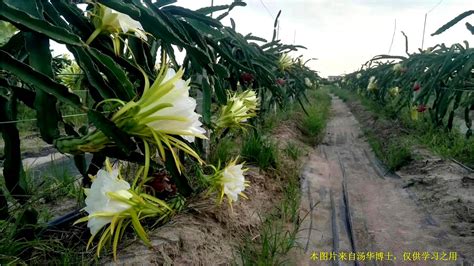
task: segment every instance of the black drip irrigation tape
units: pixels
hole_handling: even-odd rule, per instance
[[[339,238],[336,220],[336,209],[333,196],[333,191],[331,188],[329,192],[330,197],[331,211],[331,223],[333,239],[333,244],[332,242],[333,248],[333,253],[334,251],[337,255],[339,252]],[[339,261],[335,261],[334,260],[333,265],[339,265]]]
[[[76,209],[64,215],[53,220],[48,222],[46,225],[46,227],[42,228],[40,232],[39,231],[39,236],[41,236],[50,231],[69,227],[77,220],[83,216],[84,216],[84,212],[82,212],[82,209]]]
[[[458,161],[455,159],[449,159],[453,162],[457,164],[471,173],[474,173],[474,169],[471,168]]]
[[[375,156],[370,156],[367,150],[363,149],[366,157],[376,171],[380,178],[385,179],[384,177],[388,177],[398,179],[402,178],[397,174],[397,173],[391,170],[379,159]]]
[[[448,159],[455,163],[459,165],[461,167],[465,169],[471,173],[474,173],[474,169],[453,158],[450,158]],[[417,139],[421,141],[421,137],[414,135]],[[408,131],[405,133],[410,134],[410,132]]]
[[[68,213],[49,222],[48,221],[47,228],[48,229],[62,227],[67,224],[73,223],[76,220],[83,216],[83,214],[81,211],[81,209],[77,209]]]
[[[349,240],[351,245],[352,253],[356,253],[355,237],[354,236],[352,220],[349,197],[347,189],[347,177],[345,171],[345,169],[341,160],[340,157],[339,153],[337,153],[337,156],[339,164],[341,169],[343,181],[342,179],[343,200],[345,209],[345,221],[347,229]],[[359,265],[358,261],[354,261],[354,265],[358,266]]]
[[[336,206],[334,200],[333,191],[331,187],[329,191],[331,210],[331,226],[333,238],[332,248],[334,253],[339,253],[339,236],[337,224],[337,217]],[[326,161],[328,160],[328,156],[324,146],[320,146],[320,152],[323,154]],[[336,266],[340,265],[340,263],[337,259],[337,261],[333,261],[332,265]],[[329,176],[328,178],[330,181],[331,177],[331,173],[329,173]]]

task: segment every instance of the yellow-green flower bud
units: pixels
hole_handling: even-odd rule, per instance
[[[368,83],[367,89],[369,92],[373,92],[373,91],[377,90],[378,86],[377,88],[377,81],[374,76],[371,76],[369,80],[369,85]]]
[[[392,87],[389,91],[390,95],[393,97],[394,97],[398,96],[400,91],[399,87]]]
[[[293,61],[291,57],[287,54],[285,53],[281,55],[278,62],[278,66],[281,72],[287,70],[293,66]]]
[[[92,13],[92,21],[96,29],[94,32],[89,38],[86,43],[89,44],[101,33],[111,34],[115,35],[121,33],[125,33],[132,32],[138,37],[144,40],[148,40],[142,26],[139,22],[134,20],[130,16],[116,11],[105,6],[101,4],[97,3]]]
[[[259,102],[255,92],[252,90],[248,90],[241,93],[237,93],[228,97],[227,104],[221,107],[221,110],[219,116],[215,122],[216,126],[216,130],[228,128],[241,128],[248,119],[256,116],[256,112],[259,106]]]

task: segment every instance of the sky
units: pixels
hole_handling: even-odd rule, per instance
[[[317,58],[307,65],[311,68],[319,72],[321,76],[338,75],[348,74],[359,69],[363,63],[380,54],[405,55],[405,40],[401,31],[407,34],[409,42],[409,52],[416,52],[422,45],[423,26],[426,12],[427,19],[424,48],[430,47],[440,43],[448,45],[455,43],[462,43],[465,39],[474,45],[474,38],[464,25],[467,20],[474,24],[474,16],[468,17],[443,34],[435,36],[430,35],[441,26],[461,13],[474,8],[473,0],[317,0],[244,0],[248,6],[235,8],[230,15],[222,20],[224,25],[230,25],[230,18],[235,19],[237,31],[244,35],[248,33],[271,40],[273,31],[273,23],[278,11],[282,11],[280,18],[279,36],[283,43],[304,45],[308,49],[295,52],[292,56],[303,55],[304,59]],[[211,0],[178,0],[175,5],[182,6],[193,10],[211,5]],[[214,5],[230,4],[233,0],[214,0]],[[390,48],[396,21],[396,28],[391,49]],[[56,47],[57,52],[62,51],[61,47]]]
[[[474,8],[474,2],[470,0],[328,0],[246,0],[247,6],[234,9],[228,17],[224,18],[222,22],[226,25],[230,25],[230,17],[236,21],[237,31],[243,34],[251,32],[255,35],[271,40],[273,30],[273,21],[279,10],[283,10],[280,19],[280,38],[284,43],[304,45],[309,49],[296,52],[295,56],[302,54],[304,58],[318,58],[309,64],[312,69],[320,72],[321,76],[347,74],[359,69],[362,64],[376,55],[383,54],[388,54],[394,30],[394,24],[396,19],[396,31],[390,54],[395,55],[405,55],[405,41],[401,31],[407,34],[409,41],[409,52],[415,52],[421,47],[425,14],[431,10],[427,17],[427,21],[424,48],[441,43],[449,45],[467,40],[474,46],[474,38],[464,25],[467,20],[474,24],[474,16],[469,17],[457,24],[453,28],[438,36],[429,35],[447,22],[461,13]],[[176,4],[193,10],[205,6],[210,6],[212,0],[178,0]],[[232,0],[214,0],[214,5],[230,4]]]

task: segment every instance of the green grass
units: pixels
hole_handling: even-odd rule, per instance
[[[284,151],[286,155],[290,158],[295,161],[303,154],[303,150],[298,146],[298,144],[292,141],[291,141],[287,143],[287,144],[283,151]]]
[[[213,144],[212,143],[210,152],[208,158],[209,163],[214,165],[218,165],[219,162],[224,163],[229,161],[235,157],[238,153],[238,148],[235,140],[227,137],[220,139],[218,143],[217,144]]]
[[[331,99],[326,90],[318,90],[314,91],[310,91],[308,96],[310,103],[306,105],[307,114],[302,114],[297,118],[298,120],[299,128],[303,134],[307,137],[306,141],[312,145],[319,143],[323,137],[323,133],[326,126],[327,120],[329,116],[329,111],[331,103]]]
[[[47,235],[39,236],[38,233],[43,229],[43,225],[27,225],[21,224],[21,220],[22,212],[17,212],[13,217],[7,220],[0,220],[0,233],[2,237],[0,237],[0,265],[93,265],[96,258],[92,255],[93,251],[84,251],[85,247],[85,243],[77,239],[66,241],[61,240],[61,233],[52,235]]]
[[[367,139],[374,152],[379,159],[383,161],[388,168],[393,171],[399,170],[403,166],[408,164],[413,158],[412,151],[411,153],[410,145],[408,141],[400,138],[394,139],[390,139],[387,145],[384,146],[383,141],[375,136],[373,132],[366,132]]]
[[[301,108],[298,103],[293,103],[293,104],[286,106],[282,108],[279,108],[277,112],[270,112],[266,114],[264,121],[259,125],[259,129],[264,133],[269,133],[282,122],[291,119],[297,111],[301,109]]]
[[[324,128],[325,125],[323,117],[318,115],[314,115],[314,112],[311,112],[309,115],[304,117],[301,122],[302,126],[301,129],[304,134],[308,136],[313,137],[317,136]]]
[[[387,164],[390,170],[397,170],[401,168],[403,166],[408,164],[413,158],[412,154],[410,149],[405,142],[400,142],[390,141],[388,147],[387,152],[387,156],[386,158]]]
[[[50,202],[64,198],[70,198],[75,199],[79,204],[83,199],[83,191],[81,187],[80,181],[83,177],[73,175],[70,170],[53,162],[48,168],[39,172],[26,169],[25,170],[27,192],[35,198],[41,198],[46,202]]]
[[[335,94],[338,97],[344,102],[346,102],[351,99],[355,97],[354,96],[350,91],[339,88],[341,87],[334,86],[330,86],[331,92]]]
[[[240,153],[246,162],[250,163],[254,163],[260,168],[264,170],[271,168],[276,169],[277,165],[278,150],[277,146],[274,142],[264,138],[260,132],[256,131],[255,132],[248,134],[243,138],[241,151]]]
[[[23,180],[26,192],[30,196],[27,205],[37,204],[39,202],[46,203],[67,198],[76,200],[77,203],[82,202],[84,195],[80,182],[82,178],[81,176],[76,176],[70,172],[70,170],[53,162],[48,168],[40,170],[34,170],[27,168],[23,169],[25,174]],[[0,189],[7,191],[4,183],[4,179],[2,175],[0,175]],[[7,192],[5,195],[8,202],[14,202],[14,199]]]
[[[448,132],[442,129],[435,128],[430,122],[426,120],[412,121],[405,116],[402,120],[404,125],[411,130],[411,137],[415,142],[419,143],[445,158],[453,158],[471,167],[474,167],[474,137],[467,138],[455,130]]]
[[[287,180],[282,201],[269,216],[264,219],[261,226],[259,235],[255,238],[248,235],[238,249],[239,259],[242,265],[282,265],[287,262],[285,258],[287,253],[296,246],[296,238],[299,227],[299,214],[300,194],[298,176],[297,177],[298,169],[293,169],[293,176]]]
[[[29,169],[25,169],[25,182],[26,190],[30,197],[28,201],[24,205],[20,205],[8,194],[5,195],[9,204],[9,211],[10,217],[5,220],[0,220],[0,264],[5,264],[10,263],[23,265],[34,264],[81,264],[78,262],[90,260],[91,256],[83,254],[84,243],[73,242],[69,241],[63,242],[61,234],[52,236],[39,236],[38,233],[43,230],[45,225],[55,216],[61,215],[65,213],[55,213],[48,207],[50,202],[58,202],[62,205],[65,199],[73,199],[78,203],[83,200],[83,191],[78,182],[80,179],[71,174],[67,169],[53,163],[49,168],[44,169],[40,172]],[[1,177],[0,188],[7,191]]]

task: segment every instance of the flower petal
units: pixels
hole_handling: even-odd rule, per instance
[[[112,216],[130,208],[132,206],[121,201],[113,199],[108,196],[108,193],[112,192],[127,199],[131,198],[133,195],[128,191],[130,188],[130,184],[125,181],[118,178],[118,169],[113,170],[110,172],[100,169],[98,172],[90,188],[87,193],[87,196],[85,200],[86,206],[84,209],[89,215],[90,219],[88,225],[93,235],[101,228],[112,220]],[[96,213],[111,213],[109,217],[106,216],[96,217]]]
[[[149,116],[160,117],[167,117],[165,116],[179,117],[180,119],[161,121],[159,120],[148,123],[147,125],[156,131],[168,134],[173,134],[177,131],[185,139],[192,142],[195,138],[197,136],[202,138],[206,131],[202,128],[202,124],[198,119],[202,116],[194,112],[197,104],[195,99],[189,96],[189,81],[182,80],[180,76],[175,75],[182,75],[181,71],[177,74],[173,69],[169,69],[166,74],[161,84],[163,84],[173,79],[179,78],[173,83],[173,88],[158,99],[141,109],[139,115],[144,113],[155,106],[166,103],[167,104],[171,104],[173,106],[160,109],[151,115]],[[155,89],[159,89],[159,86]]]
[[[91,217],[88,222],[87,226],[90,230],[92,236],[93,235],[97,234],[100,229],[104,226],[112,221],[112,217]]]

